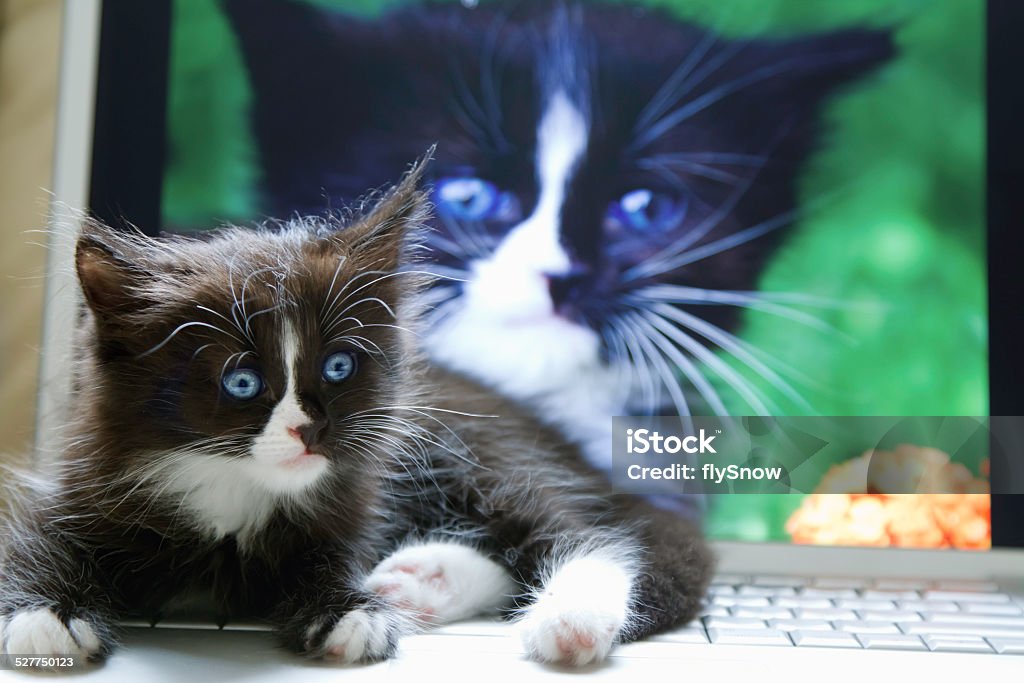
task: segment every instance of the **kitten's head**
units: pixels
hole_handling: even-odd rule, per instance
[[[857,29],[785,38],[730,38],[649,8],[605,3],[494,2],[471,8],[452,3],[406,7],[366,21],[284,0],[226,0],[255,85],[253,120],[262,155],[266,193],[272,212],[312,211],[383,182],[411,151],[437,141],[433,196],[438,218],[430,245],[438,270],[462,280],[441,284],[433,293],[440,307],[427,343],[434,358],[483,379],[520,398],[554,397],[551,405],[593,400],[617,387],[633,387],[636,410],[658,411],[666,391],[678,410],[688,409],[677,387],[680,373],[701,393],[705,408],[722,413],[723,404],[702,374],[707,368],[732,385],[739,377],[715,355],[720,350],[761,368],[734,337],[739,308],[756,306],[758,277],[797,214],[796,187],[802,166],[818,141],[822,108],[831,95],[885,62],[894,50],[888,32]],[[621,412],[621,404],[596,406],[605,415]]]
[[[399,270],[429,211],[424,194],[417,189],[422,163],[367,211],[350,219],[297,219],[252,230],[232,226],[203,236],[152,238],[91,223],[85,227],[76,249],[77,271],[90,313],[88,356],[77,399],[91,406],[88,429],[114,471],[147,471],[172,487],[202,486],[204,477],[238,481],[257,495],[295,495],[309,490],[330,472],[353,484],[367,469],[366,459],[383,450],[379,435],[388,431],[367,429],[392,419],[393,406],[407,401],[409,346],[398,321],[417,274]]]

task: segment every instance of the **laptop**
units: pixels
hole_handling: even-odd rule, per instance
[[[999,681],[1024,669],[1024,496],[1001,481],[1014,481],[1014,464],[1024,456],[1012,448],[1000,458],[965,457],[965,470],[978,486],[931,496],[828,488],[825,475],[862,454],[849,450],[846,461],[826,463],[817,470],[817,485],[784,493],[714,493],[695,500],[720,561],[701,618],[684,628],[615,650],[609,662],[586,673],[616,679],[684,672],[691,678],[775,670],[794,679],[910,673],[949,679],[983,672]],[[247,84],[215,80],[209,67],[229,53],[233,62],[221,68],[245,76],[241,48],[230,39],[232,26],[221,4],[210,0],[75,0],[66,3],[54,192],[54,221],[47,287],[37,447],[39,460],[51,459],[67,393],[65,368],[79,299],[71,267],[78,211],[85,209],[112,223],[130,222],[147,232],[210,228],[219,220],[252,221],[268,214],[259,200],[258,168],[228,162],[187,134],[208,129],[228,138],[249,123],[241,108]],[[897,183],[896,192],[920,193],[928,183],[947,183],[951,199],[973,191],[976,209],[953,239],[978,269],[967,284],[984,292],[970,324],[981,345],[961,350],[960,367],[891,368],[890,391],[945,372],[960,377],[974,367],[974,391],[920,405],[878,400],[911,416],[943,405],[981,417],[1024,415],[1019,383],[1024,367],[1019,350],[1024,334],[1019,309],[1024,287],[1019,271],[1024,252],[1015,231],[1024,143],[1013,116],[1022,103],[1013,79],[1022,54],[1011,32],[1023,25],[1021,8],[1008,1],[962,3],[945,14],[910,1],[875,20],[866,12],[785,24],[786,1],[745,25],[736,11],[720,19],[723,35],[833,29],[838,25],[904,25],[893,69],[912,68],[899,60],[926,57],[919,32],[948,32],[953,55],[966,40],[971,61],[947,81],[923,82],[917,96],[958,103],[961,128],[921,151],[960,146],[976,163],[951,176],[939,157],[876,179],[860,178],[853,195],[874,183]],[[189,620],[166,620],[156,624],[128,624],[125,646],[104,666],[83,675],[106,680],[179,680],[185,671],[198,680],[336,677],[336,667],[302,661],[274,649],[264,625],[251,623],[210,624]],[[440,675],[477,678],[497,671],[523,677],[566,677],[569,672],[527,661],[510,624],[481,619],[446,626],[404,639],[395,661],[346,669],[345,676]],[[316,2],[338,20],[369,21],[402,3],[345,3]],[[894,230],[884,248],[893,261],[879,264],[882,273],[911,267],[912,232]],[[203,87],[235,101],[235,112],[195,107]],[[890,345],[921,344],[922,356],[944,336],[934,327],[915,338],[888,338]],[[875,531],[859,538],[854,520],[882,514],[906,523],[874,525]],[[704,2],[677,3],[684,20],[709,21]],[[957,208],[934,202],[902,220],[909,224]],[[949,111],[936,109],[934,121],[920,123],[943,131]],[[884,137],[891,113],[867,117]],[[842,376],[880,376],[866,366]],[[947,328],[945,337],[959,339],[964,330]]]

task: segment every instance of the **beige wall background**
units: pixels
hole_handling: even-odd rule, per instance
[[[32,442],[42,314],[45,236],[27,231],[45,228],[51,182],[62,2],[58,0],[0,0],[0,455],[0,459],[25,457]]]

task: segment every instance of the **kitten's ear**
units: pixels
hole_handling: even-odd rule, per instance
[[[140,257],[132,244],[134,237],[119,234],[113,229],[98,223],[93,222],[86,225],[76,247],[75,261],[78,278],[87,303],[97,316],[104,318],[137,310],[147,303],[139,294],[138,287],[142,279],[148,276],[148,272],[134,259]]]
[[[430,205],[428,195],[419,187],[426,167],[433,157],[433,146],[422,159],[416,162],[399,183],[386,192],[370,209],[353,224],[328,239],[336,239],[343,242],[349,254],[357,260],[362,268],[369,269],[392,270],[405,262],[408,253],[418,242],[430,216]]]
[[[870,75],[892,59],[896,52],[892,33],[885,30],[855,28],[793,38],[752,40],[737,44],[720,43],[717,49],[728,58],[692,95],[692,102],[681,106],[678,113],[663,117],[677,124],[688,119],[699,120],[701,125],[721,128],[729,139],[746,137],[752,150],[764,153],[765,141],[776,140],[778,144],[769,153],[798,161],[812,146],[820,125],[820,109],[831,96]],[[707,59],[722,59],[715,54]]]

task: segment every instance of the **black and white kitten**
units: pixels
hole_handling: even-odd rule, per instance
[[[805,162],[821,138],[821,111],[832,95],[872,72],[894,52],[889,34],[879,30],[852,29],[806,36],[728,38],[658,10],[629,3],[501,1],[467,7],[455,2],[409,4],[368,20],[290,0],[224,0],[251,75],[253,127],[261,157],[263,194],[268,214],[315,213],[389,181],[419,149],[438,143],[433,182],[437,217],[427,245],[434,270],[455,279],[440,282],[429,294],[438,307],[425,333],[426,350],[437,363],[466,374],[525,404],[579,444],[595,466],[610,467],[610,416],[628,414],[727,414],[723,388],[737,394],[750,414],[770,414],[781,409],[735,369],[735,360],[799,405],[800,391],[736,335],[741,309],[754,307],[805,320],[782,300],[757,292],[759,276],[798,213],[796,187]]]
[[[202,237],[154,239],[88,223],[77,245],[76,267],[88,307],[79,332],[73,420],[64,456],[49,484],[25,495],[2,538],[0,553],[0,654],[107,656],[115,644],[115,625],[124,617],[158,618],[184,601],[201,601],[222,621],[243,617],[269,619],[284,646],[295,652],[349,662],[387,658],[412,621],[445,621],[503,608],[519,611],[525,647],[535,659],[581,664],[602,659],[615,642],[633,640],[687,621],[695,614],[710,572],[710,556],[694,526],[634,499],[609,494],[606,482],[561,435],[470,379],[432,366],[417,353],[415,301],[423,277],[407,264],[428,219],[427,196],[416,188],[421,166],[363,215],[348,219],[297,219],[252,231],[230,227]]]

